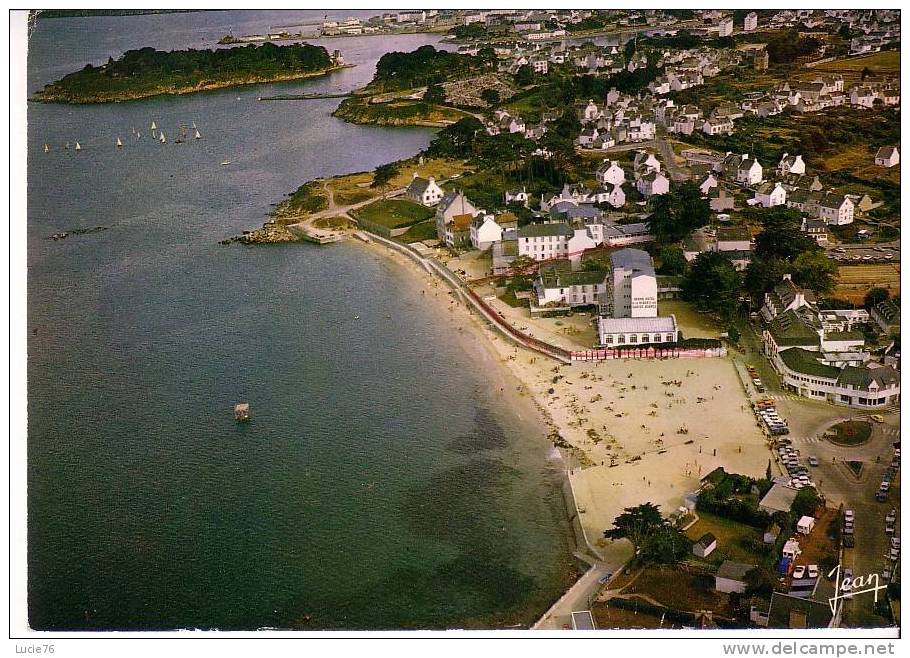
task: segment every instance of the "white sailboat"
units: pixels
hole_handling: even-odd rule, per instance
[[[201,135],[198,129],[196,131],[195,129],[194,139],[201,139]]]
[[[150,129],[153,130],[157,130],[157,126],[155,121],[152,121],[151,124]]]
[[[82,150],[82,148],[79,142],[77,140],[75,143],[75,150],[78,151]]]
[[[44,147],[44,152],[47,153],[50,151],[49,146],[47,143],[45,143],[43,149]]]
[[[116,145],[118,148],[123,146],[123,144],[120,138],[118,137],[116,141]]]
[[[159,142],[162,144],[166,143],[167,141],[165,134],[162,130],[159,137]]]
[[[136,137],[138,139],[136,140],[141,139],[141,132],[140,134],[137,130]]]
[[[192,128],[192,129],[196,130],[197,127],[196,126],[195,122],[193,121],[191,126]]]

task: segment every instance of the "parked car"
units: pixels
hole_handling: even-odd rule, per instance
[[[855,544],[854,534],[844,534],[843,539],[843,543],[844,547],[849,548],[854,548]]]
[[[809,456],[808,459],[808,464],[811,466],[815,467],[819,466],[819,461],[817,457],[813,456]]]
[[[808,577],[813,578],[818,578],[819,574],[818,565],[812,564],[808,566],[807,571]]]
[[[873,420],[878,423],[883,423],[884,419],[882,415],[878,414],[874,414],[869,417]]]
[[[886,534],[893,535],[895,532],[895,525],[892,523],[890,523],[886,525],[885,530]]]
[[[892,548],[897,549],[899,550],[901,541],[899,537],[892,537],[890,541],[890,544]]]
[[[851,509],[847,509],[845,510],[844,511],[844,518],[845,522],[850,522],[852,523],[854,519],[854,511]]]
[[[794,569],[791,577],[795,580],[803,578],[805,575],[806,570],[805,566],[801,565],[797,565]]]
[[[875,500],[878,502],[886,502],[888,499],[887,492],[880,490],[875,494]]]
[[[887,515],[885,519],[886,523],[894,523],[896,520],[896,509],[894,508],[893,507]]]
[[[900,558],[900,553],[899,549],[893,548],[891,548],[890,551],[889,556],[892,562],[896,561]]]

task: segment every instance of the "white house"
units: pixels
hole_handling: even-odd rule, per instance
[[[548,265],[542,265],[534,285],[538,306],[544,306],[550,304],[568,305],[573,307],[606,303],[608,273],[602,270],[586,271],[572,271],[570,267],[566,267],[564,261]]]
[[[699,189],[702,195],[706,196],[710,193],[711,189],[718,187],[718,181],[713,173],[709,173],[703,182],[699,185]]]
[[[495,220],[493,215],[483,213],[479,213],[474,219],[471,224],[470,231],[470,239],[473,247],[482,251],[489,249],[493,243],[501,241],[502,237],[503,229]]]
[[[761,206],[767,208],[786,204],[786,191],[779,182],[772,183],[768,182],[763,184],[756,188],[754,199]]]
[[[583,112],[584,122],[592,122],[603,116],[603,113],[591,99],[589,101]]]
[[[633,167],[636,172],[640,172],[643,171],[644,173],[659,172],[661,169],[661,164],[654,154],[643,150],[637,152],[633,161]]]
[[[636,183],[636,188],[643,196],[648,197],[656,195],[665,194],[669,192],[669,181],[660,171],[655,171],[639,178]]]
[[[875,156],[875,165],[889,168],[899,164],[900,158],[898,149],[895,147],[880,147]]]
[[[603,164],[597,169],[597,177],[601,184],[606,185],[622,185],[625,181],[625,173],[619,163],[614,161],[605,160]],[[659,161],[657,166],[659,167]]]
[[[505,191],[505,204],[514,203],[519,203],[527,207],[529,202],[529,195],[524,187],[520,189],[516,188]]]
[[[744,154],[741,159],[737,167],[736,174],[736,181],[746,186],[755,185],[762,182],[763,178],[763,169],[757,159]]]
[[[818,217],[830,225],[835,225],[839,226],[852,223],[854,219],[855,206],[852,200],[846,195],[842,196],[831,194],[826,194],[818,201]]]
[[[406,195],[411,200],[426,206],[433,206],[438,204],[442,198],[444,193],[440,187],[435,183],[435,178],[431,176],[427,179],[422,178],[415,172],[412,180],[407,189]]]
[[[802,155],[791,155],[784,153],[778,166],[779,173],[783,176],[789,174],[804,175],[806,170],[805,164],[802,158]]]
[[[450,246],[456,246],[450,241],[454,240],[454,233],[449,228],[455,217],[474,217],[479,211],[462,192],[450,191],[445,194],[438,204],[436,210],[437,238]]]
[[[694,545],[693,543],[692,551],[695,556],[703,558],[708,557],[717,547],[717,541],[715,536],[711,533],[705,533]]]
[[[607,201],[612,207],[617,208],[623,207],[626,202],[626,195],[621,185],[615,185],[608,196]]]

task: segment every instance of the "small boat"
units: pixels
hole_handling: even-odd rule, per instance
[[[155,130],[157,130],[157,126],[155,121],[152,121],[151,124],[150,129],[154,131]]]
[[[50,151],[49,145],[46,143],[45,142],[43,149],[44,147],[44,152],[47,153]]]
[[[201,139],[201,135],[198,129],[196,131],[195,129],[194,139]]]
[[[358,315],[354,315],[354,319],[357,320],[361,319],[360,318],[360,316]]]
[[[162,130],[159,137],[159,142],[162,144],[166,143],[167,141],[165,134]]]
[[[141,133],[137,132],[136,135],[137,140],[140,139],[141,139]]]
[[[76,151],[80,151],[83,149],[78,141],[76,141],[75,145],[75,149]]]
[[[250,420],[250,403],[237,403],[234,408],[235,421],[240,422],[245,422]]]
[[[116,145],[118,148],[123,147],[123,144],[120,138],[118,137],[116,141]]]
[[[176,144],[180,144],[184,143],[184,140],[182,138],[178,138],[173,142]]]
[[[221,165],[226,166],[231,164],[231,161],[229,160],[225,160],[221,162]]]
[[[69,142],[66,142],[63,148],[65,149],[63,150],[69,150],[70,145]]]
[[[196,125],[194,121],[193,121],[191,125],[191,128],[195,130],[196,130]]]

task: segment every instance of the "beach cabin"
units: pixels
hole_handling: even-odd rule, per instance
[[[804,516],[797,522],[797,532],[804,535],[809,535],[814,528],[816,521],[816,519],[810,516]]]
[[[698,557],[704,558],[711,554],[717,547],[717,541],[714,535],[710,533],[706,533],[693,545],[692,550],[693,554]]]

